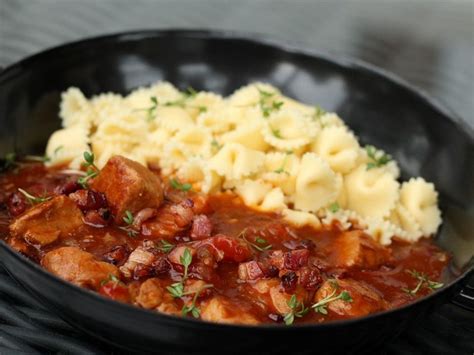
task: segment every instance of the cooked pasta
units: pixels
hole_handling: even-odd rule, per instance
[[[101,168],[111,156],[120,154],[144,164],[161,168],[162,174],[190,184],[193,189],[207,193],[218,193],[232,189],[248,205],[260,210],[281,213],[288,222],[298,226],[310,225],[323,229],[336,221],[341,229],[355,228],[363,229],[382,244],[390,244],[394,236],[411,242],[435,233],[442,221],[434,185],[420,178],[414,178],[400,185],[398,181],[400,170],[395,160],[383,151],[372,146],[360,147],[357,138],[336,113],[302,103],[283,95],[277,88],[265,83],[254,83],[241,88],[225,98],[215,93],[190,89],[182,92],[168,82],[160,82],[148,87],[139,88],[125,97],[112,93],[105,93],[88,99],[78,88],[70,88],[62,94],[60,113],[63,128],[51,134],[46,151],[50,165],[68,164],[72,168],[80,168],[83,151],[90,150],[95,154],[97,167]]]

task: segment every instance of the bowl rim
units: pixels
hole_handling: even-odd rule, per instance
[[[0,70],[0,86],[25,68],[46,57],[59,51],[65,51],[102,42],[119,42],[138,41],[150,38],[165,37],[182,37],[215,40],[236,40],[269,47],[279,51],[325,61],[340,68],[365,72],[381,80],[388,81],[400,87],[419,101],[439,112],[448,120],[452,121],[458,128],[462,128],[469,137],[470,141],[474,143],[474,128],[453,111],[425,91],[409,83],[397,75],[391,72],[361,60],[347,56],[337,55],[326,52],[313,50],[291,41],[279,40],[263,34],[239,31],[208,29],[184,29],[171,28],[167,29],[151,29],[127,31],[89,37],[51,47],[20,60]],[[474,273],[474,255],[467,263],[468,267],[441,289],[404,306],[372,314],[362,317],[318,323],[312,323],[294,324],[290,327],[277,324],[246,325],[217,323],[200,320],[189,317],[184,318],[156,312],[106,298],[95,292],[80,287],[66,281],[47,271],[38,264],[12,249],[4,240],[0,239],[0,247],[14,258],[53,282],[60,284],[71,292],[78,293],[82,296],[91,298],[95,301],[129,312],[137,312],[145,316],[154,316],[158,320],[166,321],[168,325],[174,325],[192,327],[197,326],[209,328],[219,328],[236,329],[251,331],[296,331],[300,329],[325,328],[325,329],[342,326],[346,326],[369,321],[413,308],[420,304],[441,294],[446,294],[466,278],[469,274]],[[21,277],[14,276],[22,285]],[[39,296],[40,300],[44,302],[43,297]],[[5,266],[6,270],[11,274],[10,270]]]

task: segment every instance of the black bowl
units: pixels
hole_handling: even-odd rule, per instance
[[[278,326],[236,326],[215,324],[163,315],[112,301],[58,279],[14,251],[4,243],[0,243],[0,259],[11,274],[60,316],[88,333],[113,343],[132,348],[151,351],[170,349],[233,351],[252,350],[276,350],[283,352],[302,348],[310,352],[326,350],[355,350],[377,345],[398,334],[403,327],[427,310],[457,293],[468,273],[473,272],[474,238],[473,231],[474,189],[474,132],[453,114],[424,94],[391,75],[360,62],[334,58],[266,40],[230,33],[202,31],[147,31],[108,36],[77,42],[46,51],[13,65],[0,74],[0,152],[42,153],[49,134],[59,127],[58,106],[61,92],[71,86],[78,86],[88,96],[109,91],[124,93],[159,80],[167,80],[184,89],[188,86],[228,94],[239,87],[253,81],[265,81],[279,87],[285,94],[308,103],[319,103],[324,109],[338,112],[360,137],[363,143],[369,142],[386,150],[399,161],[404,177],[422,176],[436,184],[439,190],[444,222],[436,242],[453,254],[453,280],[443,289],[408,306],[358,319],[320,324],[288,327]]]

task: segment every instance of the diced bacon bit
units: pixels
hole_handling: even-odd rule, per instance
[[[135,280],[139,280],[148,277],[152,276],[154,274],[154,270],[152,266],[153,265],[150,265],[138,263],[134,268],[132,278]]]
[[[168,255],[168,260],[175,264],[181,264],[181,258],[184,254],[184,253],[187,248],[193,257],[196,253],[196,249],[190,246],[185,245],[181,245],[172,249]]]
[[[276,250],[272,251],[268,254],[269,258],[269,263],[273,266],[280,270],[280,269],[284,269],[284,255],[283,251],[279,250]]]
[[[161,277],[166,276],[171,269],[171,265],[166,255],[159,255],[161,256],[157,256],[155,260],[152,264],[153,272],[154,275]]]
[[[123,264],[130,253],[130,248],[126,245],[119,245],[114,247],[108,252],[103,255],[103,260],[117,266],[119,266]]]
[[[102,208],[107,208],[107,202],[104,194],[99,192],[94,192],[96,191],[82,189],[75,192],[69,194],[69,198],[71,198],[82,211],[95,210]]]
[[[317,268],[305,266],[301,268],[295,273],[299,276],[298,277],[299,284],[307,290],[316,290],[323,280],[320,272]]]
[[[239,264],[238,271],[239,278],[246,281],[251,280],[256,280],[265,277],[264,271],[260,265],[257,261],[250,261],[243,263]]]
[[[295,250],[288,252],[287,251],[284,255],[284,267],[289,270],[297,270],[301,267],[307,265],[309,256],[309,251],[306,249],[298,249],[300,250]]]
[[[201,214],[201,215],[194,216],[190,235],[192,240],[198,240],[207,238],[211,236],[212,230],[212,224],[209,218],[205,215]]]
[[[134,216],[133,223],[133,227],[138,230],[140,229],[142,224],[146,221],[156,216],[157,214],[157,210],[153,208],[145,208],[141,210]]]
[[[68,195],[82,188],[80,184],[75,180],[70,180],[61,185],[55,187],[54,192],[55,194],[60,195]]]
[[[285,292],[290,294],[294,292],[296,288],[298,280],[298,278],[297,274],[293,271],[289,271],[287,272],[281,276],[281,284],[285,291]]]
[[[24,212],[25,212],[28,207],[28,202],[26,198],[22,193],[18,192],[14,192],[7,198],[6,203],[7,207],[11,216],[15,217],[18,216]]]
[[[128,278],[131,278],[133,273],[135,269],[138,264],[151,265],[155,260],[155,255],[152,253],[146,250],[143,246],[139,246],[130,254],[128,260],[124,265],[119,268],[123,275]]]

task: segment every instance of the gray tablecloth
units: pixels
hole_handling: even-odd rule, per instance
[[[239,30],[261,33],[275,38],[298,43],[320,51],[358,58],[390,70],[430,93],[474,126],[474,1],[418,0],[392,1],[375,0],[349,1],[273,0],[155,0],[0,0],[0,66],[5,66],[33,53],[62,43],[95,35],[135,29],[164,28],[205,28]]]

